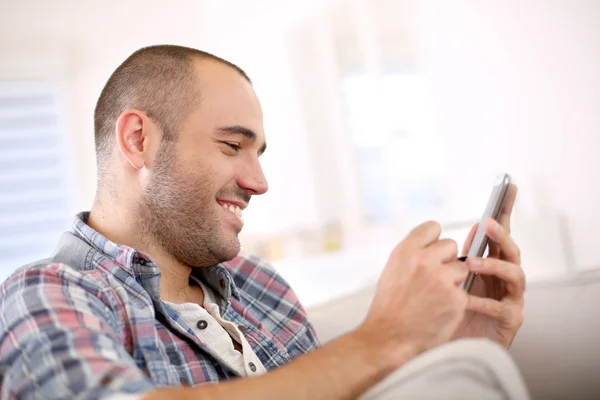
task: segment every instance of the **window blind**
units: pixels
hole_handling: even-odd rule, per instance
[[[59,91],[56,85],[37,83],[0,83],[0,277],[3,281],[13,270],[22,265],[51,255],[61,234],[69,225],[72,218],[72,202],[74,192],[67,133],[64,122],[64,112]]]

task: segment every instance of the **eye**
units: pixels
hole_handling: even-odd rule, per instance
[[[224,143],[236,152],[240,150],[241,148],[241,146],[239,144],[230,142],[226,142]]]

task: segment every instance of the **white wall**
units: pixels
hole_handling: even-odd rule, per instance
[[[145,45],[167,43],[186,45],[209,51],[237,63],[249,73],[262,100],[269,148],[263,159],[263,166],[272,186],[268,195],[253,200],[252,212],[246,214],[246,233],[272,233],[315,224],[312,178],[308,154],[302,150],[306,135],[299,117],[295,115],[293,83],[286,57],[283,30],[289,20],[309,11],[317,2],[309,2],[296,6],[296,13],[277,2],[263,0],[250,6],[241,1],[210,2],[187,0],[170,4],[160,1],[110,1],[82,2],[71,0],[45,2],[27,0],[0,4],[0,51],[7,56],[0,65],[0,80],[35,79],[60,81],[64,90],[71,142],[77,167],[77,183],[78,189],[77,210],[89,208],[95,191],[95,158],[93,146],[93,110],[98,96],[109,75],[131,52]],[[289,196],[290,189],[302,191],[302,196]],[[289,181],[300,182],[301,188],[290,186]],[[282,165],[294,164],[283,173]],[[277,218],[283,215],[290,218]]]
[[[431,81],[435,106],[435,130],[445,140],[447,165],[445,200],[454,219],[478,217],[489,192],[490,174],[507,169],[521,186],[515,220],[515,233],[526,256],[535,261],[532,269],[544,270],[547,265],[593,267],[600,264],[595,248],[600,242],[594,228],[600,225],[600,188],[600,161],[598,157],[600,122],[600,29],[596,22],[600,16],[599,1],[486,0],[456,0],[452,2],[404,0],[417,19],[408,25],[417,42],[418,66]],[[58,79],[63,83],[79,184],[78,210],[90,206],[95,187],[92,114],[96,99],[109,74],[132,51],[146,44],[173,43],[205,48],[240,64],[253,78],[263,102],[270,149],[264,159],[265,169],[271,180],[271,192],[263,199],[254,201],[256,219],[248,212],[248,228],[257,232],[318,223],[323,209],[335,208],[335,202],[321,202],[319,182],[336,163],[314,165],[315,141],[334,130],[340,136],[339,108],[320,109],[321,119],[305,120],[294,80],[294,62],[286,34],[290,24],[308,20],[331,2],[283,2],[267,0],[248,3],[241,1],[209,2],[186,0],[167,5],[157,0],[86,2],[63,0],[48,2],[26,0],[0,3],[0,79]],[[355,204],[351,175],[346,168],[339,179],[329,179],[330,199]],[[385,8],[378,15],[395,15],[402,9],[392,0],[379,2]],[[564,217],[570,237],[565,241],[559,226]],[[305,62],[317,65],[324,54],[314,53]],[[337,136],[321,139],[336,149]],[[335,87],[336,82],[326,82],[327,88]],[[574,248],[562,248],[570,242]]]
[[[436,103],[436,129],[445,138],[449,161],[447,175],[448,197],[458,209],[468,209],[472,201],[479,201],[472,206],[480,207],[487,193],[476,194],[470,187],[470,182],[485,182],[491,171],[509,170],[523,185],[518,213],[523,230],[532,229],[531,234],[542,235],[557,213],[566,218],[575,265],[582,268],[600,265],[597,248],[600,243],[597,229],[600,224],[600,156],[600,31],[600,2],[592,0],[564,1],[560,0],[494,1],[456,0],[452,2],[424,1],[420,3],[421,66],[431,79]],[[536,243],[539,250],[553,251],[553,245],[540,240]]]
[[[530,278],[561,274],[575,269],[598,268],[600,261],[595,249],[600,243],[594,228],[600,224],[600,213],[595,206],[599,199],[600,162],[595,155],[599,147],[600,78],[596,72],[600,69],[600,30],[594,23],[600,16],[598,2],[582,1],[467,1],[444,2],[411,0],[399,1],[380,1],[353,0],[338,4],[362,3],[381,8],[373,14],[387,17],[371,25],[393,20],[389,15],[402,14],[400,20],[408,19],[406,36],[399,30],[398,47],[416,48],[416,68],[430,83],[434,105],[434,132],[443,139],[446,169],[444,176],[444,211],[438,217],[442,222],[478,219],[483,210],[496,173],[506,171],[513,176],[520,189],[513,220],[513,234],[523,253],[523,265]],[[326,37],[333,24],[325,21],[320,10],[304,20],[305,29],[299,40],[290,35],[289,48],[299,54],[294,67],[300,71],[299,95],[304,97],[305,123],[309,125],[313,155],[325,151],[326,143],[336,143],[335,150],[344,146],[339,137],[345,121],[340,121],[339,100],[331,95],[339,85],[333,46],[326,53],[318,51],[332,39]],[[340,158],[330,158],[317,164],[323,172],[315,180],[329,183],[319,187],[319,211],[323,214],[334,207],[333,214],[360,220],[351,196],[358,197],[356,186],[346,180],[353,175]],[[338,24],[355,24],[351,14],[340,12],[333,13]],[[365,227],[358,226],[357,233],[365,235]],[[368,239],[359,237],[358,246]],[[399,232],[392,232],[393,237],[400,238]]]
[[[112,72],[130,53],[143,46],[162,43],[187,45],[201,47],[201,27],[198,23],[202,2],[191,0],[183,0],[170,4],[156,0],[145,1],[135,0],[124,2],[113,0],[92,2],[71,0],[42,1],[30,0],[0,1],[0,80],[44,80],[61,82],[66,102],[67,120],[77,171],[78,198],[76,204],[78,210],[89,209],[95,192],[95,158],[93,140],[93,110],[101,89]]]

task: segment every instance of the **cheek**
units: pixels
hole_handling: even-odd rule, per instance
[[[183,160],[173,160],[161,173],[157,175],[155,180],[160,184],[155,188],[159,191],[158,196],[167,195],[171,198],[171,202],[179,203],[172,206],[180,207],[189,207],[196,204],[199,198],[206,197],[211,190],[211,181],[203,166],[196,167],[192,167],[190,162],[184,163]],[[161,187],[164,193],[160,193]]]
[[[243,166],[243,161],[242,157],[225,155],[220,149],[216,148],[210,154],[204,153],[193,153],[183,158],[177,169],[180,177],[184,179],[186,185],[198,196],[205,198],[209,197],[215,200],[223,191],[227,192],[236,187],[239,172]]]
[[[201,166],[194,170],[187,169],[181,176],[185,186],[185,191],[196,203],[199,199],[203,203],[210,201],[214,201],[216,197],[216,194],[222,186],[215,180],[220,177],[210,169],[205,166]]]
[[[241,157],[230,156],[222,155],[222,158],[207,168],[206,172],[208,181],[210,181],[212,185],[218,189],[235,187],[237,182],[237,178],[240,174],[239,172],[243,166],[242,167]]]

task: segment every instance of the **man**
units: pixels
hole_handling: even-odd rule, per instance
[[[440,225],[431,221],[418,226],[393,250],[382,276],[369,315],[359,328],[322,347],[294,293],[272,268],[255,259],[241,256],[238,235],[243,226],[242,213],[252,197],[268,191],[259,159],[266,147],[261,108],[247,75],[234,64],[198,50],[174,46],[154,46],[136,51],[113,73],[102,92],[95,109],[95,133],[98,168],[98,190],[91,212],[77,215],[72,232],[65,233],[52,259],[39,261],[17,270],[0,288],[0,358],[2,365],[2,398],[69,398],[154,399],[177,398],[227,399],[337,399],[417,393],[424,398],[434,395],[435,383],[462,391],[461,399],[486,394],[505,396],[524,393],[513,366],[499,347],[508,348],[523,320],[524,278],[518,248],[509,236],[511,211],[517,189],[512,187],[499,223],[485,226],[493,244],[488,258],[459,262],[456,242],[440,238]],[[438,359],[468,360],[472,352],[476,370],[455,376]],[[479,273],[474,295],[469,295],[458,287],[470,269]],[[488,363],[494,360],[510,370],[508,378]],[[478,341],[454,341],[455,338],[489,338],[497,345]],[[450,369],[472,368],[458,363]],[[454,344],[466,347],[456,351]]]

